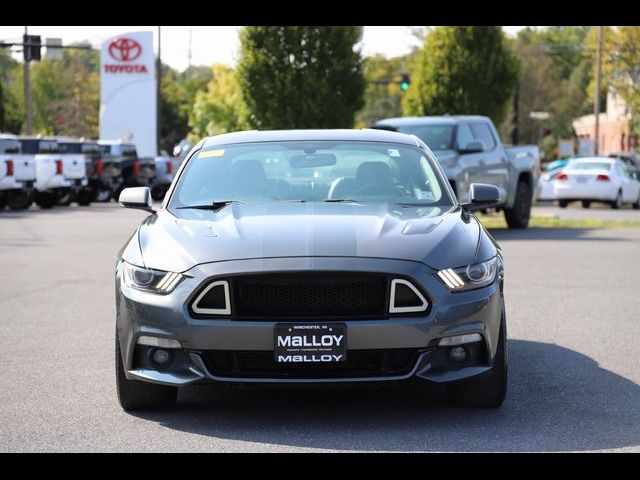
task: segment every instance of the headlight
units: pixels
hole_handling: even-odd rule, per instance
[[[154,270],[136,266],[123,262],[123,274],[124,282],[127,286],[141,290],[159,294],[167,294],[173,291],[178,284],[186,277],[179,273]]]
[[[459,268],[441,270],[437,274],[440,280],[452,291],[459,291],[470,290],[483,287],[489,285],[494,281],[499,262],[498,256],[487,261]]]

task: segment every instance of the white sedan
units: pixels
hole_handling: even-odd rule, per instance
[[[635,209],[640,209],[640,183],[636,177],[629,172],[625,164],[617,159],[602,157],[592,157],[571,160],[567,166],[557,175],[553,183],[554,196],[559,202],[560,208],[565,208],[570,201],[582,201],[583,208],[589,208],[592,201],[597,201],[610,203],[613,209],[618,209],[625,203],[631,203]]]

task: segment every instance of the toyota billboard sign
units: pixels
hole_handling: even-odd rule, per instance
[[[101,82],[100,139],[125,139],[135,142],[140,157],[151,157],[157,155],[157,136],[155,63],[152,32],[131,32],[109,38],[101,46]]]

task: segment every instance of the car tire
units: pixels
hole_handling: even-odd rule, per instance
[[[531,188],[527,182],[519,181],[516,190],[516,196],[513,207],[505,210],[504,211],[506,222],[509,228],[516,229],[523,229],[528,227],[530,217],[532,202],[532,193]]]
[[[102,203],[103,202],[107,202],[111,201],[112,193],[110,189],[98,189],[96,192],[94,200],[96,202]]]
[[[559,200],[558,203],[559,208],[567,208],[568,204],[568,201],[566,200]]]
[[[615,199],[611,204],[611,208],[614,209],[620,209],[622,205],[622,193],[623,192],[619,191],[618,192]]]
[[[590,208],[591,203],[592,202],[583,200],[581,203],[583,208],[586,209]]]
[[[6,198],[4,195],[0,195],[0,210],[3,210],[7,204],[8,203]]]
[[[640,194],[639,192],[638,199],[632,205],[633,209],[640,210]]]
[[[81,190],[78,194],[76,200],[79,206],[89,206],[91,203],[94,197],[94,193],[90,190],[86,189],[88,190]]]
[[[469,408],[499,408],[506,398],[508,362],[506,321],[506,317],[503,306],[498,344],[492,369],[487,373],[479,377],[452,383],[447,389],[449,404],[456,407]]]
[[[57,200],[57,205],[60,206],[70,206],[70,205],[74,199],[75,195],[73,194],[74,193],[70,191],[60,194]]]
[[[53,194],[49,193],[37,193],[35,200],[36,204],[43,209],[49,209],[53,207],[57,202],[57,198]]]
[[[27,209],[31,206],[33,202],[33,198],[32,194],[25,192],[16,192],[8,195],[7,198],[7,206],[12,210],[22,210]]]
[[[116,333],[115,346],[116,381],[118,400],[124,411],[148,410],[152,409],[169,407],[175,404],[177,397],[177,387],[166,386],[134,380],[130,380],[126,378],[118,339]]]

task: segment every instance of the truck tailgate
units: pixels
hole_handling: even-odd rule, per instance
[[[83,179],[86,175],[86,171],[85,156],[81,154],[61,154],[60,157],[62,158],[64,167],[63,168],[63,174],[66,179]]]
[[[0,156],[0,166],[3,170],[0,173],[4,174],[6,170],[6,166],[8,162],[12,162],[13,170],[13,176],[16,180],[26,182],[35,181],[36,176],[34,155],[12,154],[4,154]]]

